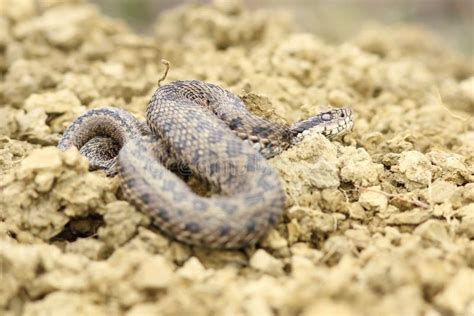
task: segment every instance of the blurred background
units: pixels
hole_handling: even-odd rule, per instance
[[[468,55],[474,55],[474,0],[292,0],[242,0],[246,7],[251,9],[262,8],[277,8],[286,10],[296,18],[297,29],[314,33],[331,42],[340,42],[359,32],[365,25],[373,23],[392,24],[410,23],[420,25],[436,33],[446,42],[446,46],[450,46],[462,51]],[[122,18],[138,32],[143,33],[151,33],[152,27],[157,15],[165,10],[170,9],[184,3],[207,3],[211,1],[201,0],[188,1],[184,0],[92,0],[101,7],[104,13],[114,17]]]

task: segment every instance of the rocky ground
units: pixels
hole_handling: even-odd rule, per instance
[[[8,0],[0,2],[0,259],[1,269],[0,308],[2,315],[331,315],[474,315],[474,72],[473,59],[444,48],[443,40],[414,27],[368,29],[341,45],[330,45],[315,35],[294,32],[294,21],[284,12],[248,11],[236,1],[215,0],[211,5],[185,5],[158,17],[153,38],[134,34],[125,24],[102,15],[94,6],[79,0]],[[100,171],[88,172],[88,162],[75,151],[59,152],[55,147],[60,134],[74,117],[90,108],[114,105],[128,110],[141,118],[163,70],[162,57],[173,64],[166,80],[195,79],[216,83],[240,95],[251,110],[270,119],[294,122],[329,107],[351,105],[356,114],[354,131],[333,143],[316,134],[269,162],[280,175],[286,192],[285,216],[256,247],[239,251],[214,251],[189,247],[160,234],[147,217],[122,198],[117,178],[108,178]]]

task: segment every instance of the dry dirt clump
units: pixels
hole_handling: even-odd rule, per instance
[[[95,7],[80,0],[6,0],[0,2],[0,314],[9,315],[357,315],[474,315],[474,78],[473,61],[446,49],[441,41],[414,27],[376,28],[364,31],[348,42],[334,46],[312,34],[294,33],[291,20],[284,12],[248,11],[237,1],[217,0],[208,5],[184,5],[157,18],[154,39],[136,35],[124,24],[101,15]],[[76,115],[96,106],[119,106],[141,118],[163,68],[159,58],[169,59],[173,65],[167,80],[182,79],[207,80],[227,88],[241,96],[252,111],[275,120],[295,122],[329,106],[351,105],[356,115],[355,129],[341,140],[332,142],[316,134],[269,162],[280,174],[286,193],[286,208],[283,219],[256,247],[242,251],[213,251],[185,246],[159,234],[146,217],[122,198],[117,178],[107,178],[101,171],[89,172],[87,162],[75,149],[62,153],[54,147],[61,132]]]

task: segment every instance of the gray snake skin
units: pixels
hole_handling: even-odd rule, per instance
[[[335,109],[321,113],[291,126],[267,121],[248,112],[240,98],[216,85],[198,81],[175,81],[157,89],[149,103],[146,114],[146,124],[139,121],[126,111],[116,108],[93,109],[81,115],[67,128],[58,145],[61,150],[74,146],[89,159],[91,169],[105,169],[109,174],[120,173],[123,194],[142,211],[150,215],[153,221],[164,233],[184,243],[212,248],[242,248],[255,243],[280,219],[284,205],[284,193],[277,174],[267,164],[266,159],[275,156],[300,141],[307,133],[318,132],[330,138],[348,131],[352,128],[352,111],[348,108]],[[199,196],[176,174],[169,170],[174,165],[184,166],[200,177],[219,189],[220,194],[207,197]]]

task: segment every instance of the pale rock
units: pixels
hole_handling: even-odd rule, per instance
[[[265,238],[260,242],[264,247],[276,250],[281,249],[288,247],[288,242],[277,230],[273,229],[271,229],[267,234]]]
[[[416,229],[412,232],[416,235],[418,235],[427,240],[438,243],[442,245],[446,245],[451,243],[447,228],[446,229],[446,224],[441,221],[433,219],[431,219],[416,227]]]
[[[376,184],[379,182],[378,178],[379,174],[383,170],[383,166],[380,164],[373,163],[369,154],[363,148],[345,147],[341,147],[342,155],[339,159],[341,168],[340,171],[341,180],[345,182],[351,182],[359,186],[367,186]]]
[[[41,108],[37,108],[27,112],[22,111],[16,112],[16,120],[18,128],[18,134],[21,139],[25,139],[31,142],[38,143],[44,143],[48,144],[53,142],[54,138],[51,134],[51,129],[46,123],[47,119],[47,115],[45,111]]]
[[[465,267],[458,271],[441,293],[435,296],[434,301],[439,307],[454,315],[467,315],[469,304],[471,304],[474,299],[473,285],[474,283],[474,272],[472,269]]]
[[[302,316],[328,315],[347,316],[361,316],[363,315],[354,310],[350,305],[339,302],[332,301],[328,299],[318,299],[313,303],[304,309]]]
[[[311,185],[319,189],[332,188],[337,188],[340,184],[337,165],[335,160],[329,160],[324,158],[320,158],[316,163],[309,167],[310,174],[309,179]]]
[[[457,186],[451,182],[446,181],[438,179],[432,183],[431,188],[428,188],[426,194],[428,199],[431,199],[431,202],[436,203],[444,203],[450,200],[450,199],[453,195],[457,189]]]
[[[262,249],[258,249],[253,255],[250,259],[250,266],[254,269],[274,276],[283,275],[283,265],[281,261],[275,258]]]
[[[137,234],[137,227],[143,225],[148,225],[150,221],[150,217],[139,211],[129,203],[126,201],[114,201],[107,204],[105,208],[100,210],[101,213],[105,222],[105,225],[99,228],[98,233],[99,238],[108,244],[116,247],[125,243]],[[90,196],[90,199],[99,199],[99,196],[95,196],[96,192],[84,192]]]
[[[148,258],[143,262],[141,263],[133,277],[132,281],[135,286],[140,289],[145,289],[150,290],[167,288],[173,281],[173,276],[174,272],[172,266],[163,256],[159,255],[155,255]]]
[[[93,299],[89,296],[73,293],[57,291],[49,294],[40,300],[35,300],[25,303],[22,313],[22,315],[28,316],[45,315],[55,316],[72,315],[83,315],[106,316],[110,315],[110,310],[108,310],[103,306],[96,304]]]
[[[160,308],[154,303],[140,303],[131,307],[125,314],[125,316],[144,316],[159,315],[160,313]]]
[[[426,156],[421,153],[417,151],[406,151],[401,154],[398,167],[400,172],[405,176],[408,181],[408,186],[420,187],[424,187],[428,186],[431,182],[433,177],[432,170],[432,166],[430,160]]]
[[[259,296],[253,296],[248,299],[244,305],[244,307],[246,311],[246,315],[251,316],[273,316],[274,314],[270,306],[265,300],[265,299]]]
[[[38,173],[47,171],[59,173],[62,163],[61,156],[61,152],[57,148],[53,147],[45,147],[40,149],[35,149],[22,161],[18,170],[16,174],[19,179],[23,179],[27,177],[31,177]]]
[[[362,193],[360,194],[359,201],[360,205],[367,210],[382,212],[386,211],[388,204],[388,199],[386,195],[380,190],[382,190],[380,186],[376,186],[374,187],[370,187],[366,189],[362,189]]]
[[[212,271],[206,269],[199,260],[199,259],[195,257],[190,257],[185,263],[177,272],[180,276],[186,279],[191,280],[198,282],[202,281],[210,275],[212,274]]]
[[[363,220],[367,218],[364,207],[358,202],[357,202],[350,204],[349,210],[349,214],[350,218],[361,220]]]
[[[0,134],[2,137],[5,136],[12,138],[16,133],[18,129],[18,124],[16,120],[16,111],[12,108],[8,106],[3,106],[1,107],[0,108]]]
[[[295,255],[294,254],[291,258],[291,275],[296,278],[299,279],[303,279],[307,277],[312,274],[313,271],[314,273],[315,266],[313,262],[309,259],[303,256]]]
[[[416,208],[412,210],[404,212],[392,214],[386,221],[389,224],[404,225],[402,224],[416,225],[422,223],[427,220],[431,216],[429,211],[428,210]]]
[[[462,218],[461,224],[459,226],[457,230],[460,234],[461,233],[465,234],[468,238],[473,239],[474,237],[474,210],[471,215],[466,216]]]

